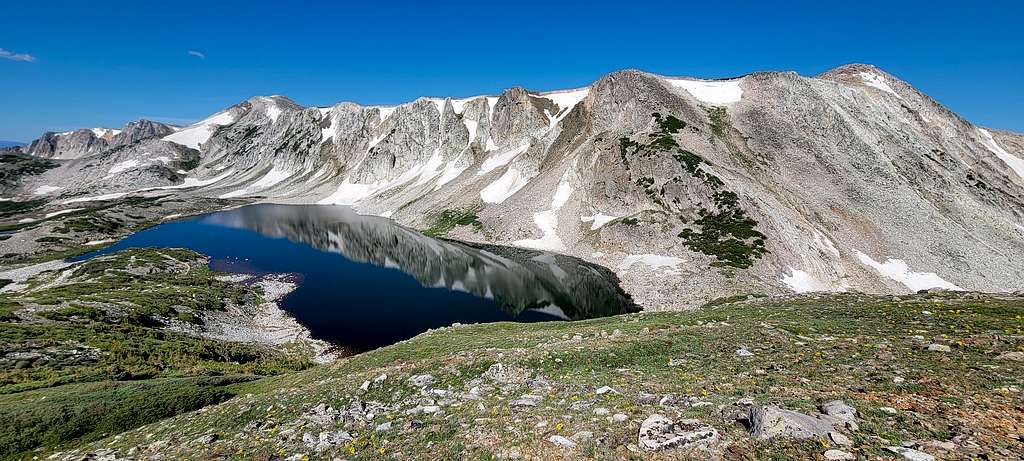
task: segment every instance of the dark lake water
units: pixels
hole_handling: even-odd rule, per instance
[[[212,269],[240,273],[294,273],[300,286],[282,300],[282,306],[316,337],[358,352],[391,344],[433,328],[459,323],[510,321],[524,322],[586,319],[640,310],[619,287],[617,277],[609,270],[571,257],[517,248],[470,244],[430,238],[383,218],[359,215],[345,207],[259,204],[166,223],[132,234],[111,246],[76,258],[80,260],[133,247],[173,247],[190,249],[210,256]]]

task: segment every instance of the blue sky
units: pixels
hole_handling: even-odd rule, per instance
[[[490,2],[427,1],[353,2],[168,1],[162,2],[4,0],[0,10],[0,139],[28,141],[44,131],[99,126],[116,127],[139,117],[186,124],[257,94],[283,94],[304,105],[326,105],[345,100],[369,104],[400,103],[422,96],[461,96],[494,93],[513,85],[542,90],[584,86],[613,69],[636,68],[662,74],[711,78],[734,76],[759,70],[791,70],[810,76],[848,62],[870,62],[902,78],[977,124],[1024,132],[1024,41],[1018,33],[1024,17],[1024,2],[858,1],[830,7],[826,2],[794,2],[778,7],[775,2],[684,1]]]

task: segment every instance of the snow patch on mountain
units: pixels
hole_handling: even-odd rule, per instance
[[[61,204],[66,204],[86,202],[95,201],[107,201],[117,199],[123,197],[127,195],[132,192],[120,192],[114,193],[93,196],[81,197],[62,201]]]
[[[272,99],[270,99],[266,108],[266,113],[267,117],[271,119],[272,123],[276,123],[282,111]]]
[[[79,211],[85,208],[72,208],[49,213],[44,216],[45,219],[47,219],[58,216]]]
[[[900,283],[914,291],[932,288],[942,288],[952,290],[961,290],[963,289],[943,279],[935,273],[914,272],[909,267],[905,261],[898,259],[888,259],[883,263],[879,263],[866,254],[859,251],[855,250],[855,254],[862,264],[866,265],[873,268],[885,277]]]
[[[1001,147],[995,140],[989,131],[978,127],[978,131],[981,135],[982,139],[982,144],[1004,162],[1019,176],[1024,180],[1024,160],[1011,154]]]
[[[132,169],[141,164],[141,162],[137,159],[131,159],[120,162],[109,169],[108,174],[115,174]]]
[[[321,129],[321,142],[325,142],[331,139],[336,135],[337,129],[337,119],[332,115],[327,115],[330,119],[330,123],[328,127]]]
[[[782,281],[783,283],[797,293],[803,293],[821,291],[828,291],[828,287],[819,281],[813,276],[807,272],[789,267],[789,274],[783,274]]]
[[[469,138],[468,143],[472,144],[476,138],[476,134],[478,123],[476,120],[463,119],[463,122],[469,134]]]
[[[481,198],[485,203],[498,204],[503,202],[528,184],[531,177],[526,176],[514,167],[509,167],[503,175],[493,182],[482,189],[479,194]]]
[[[592,216],[582,216],[581,219],[582,222],[588,222],[592,223],[590,230],[596,230],[608,223],[620,217],[608,215],[598,213]]]
[[[670,78],[665,80],[671,85],[678,88],[683,88],[695,98],[705,103],[715,105],[726,105],[738,102],[742,99],[743,90],[740,86],[740,80],[705,81],[703,80],[681,79],[674,79]]]
[[[391,107],[385,106],[377,106],[374,108],[378,109],[380,117],[381,122],[387,119],[396,109],[396,107],[390,106]]]
[[[63,187],[53,186],[47,185],[39,186],[33,190],[33,195],[43,195],[59,191],[63,189]]]
[[[156,187],[143,190],[170,190],[190,188],[197,187],[201,187],[217,183],[229,177],[234,171],[233,169],[229,169],[220,175],[213,178],[203,180],[197,179],[199,178],[188,177],[183,180],[183,183],[174,185]]]
[[[529,148],[529,144],[524,144],[515,148],[502,152],[493,153],[489,154],[482,164],[480,170],[477,174],[478,176],[486,174],[491,171],[506,165]]]
[[[860,76],[865,85],[867,85],[896,96],[902,99],[902,96],[895,92],[882,75],[871,72],[860,72]]]
[[[385,182],[381,181],[377,183],[365,184],[351,183],[350,178],[346,178],[338,187],[335,192],[317,202],[319,204],[348,205],[353,205],[366,198],[372,195],[382,188]]]
[[[230,198],[243,196],[269,188],[285,180],[293,175],[294,171],[274,166],[270,171],[258,180],[244,188],[223,194],[218,198]]]
[[[115,136],[122,131],[118,129],[102,128],[92,128],[91,130],[96,137],[102,138],[111,137]]]
[[[557,233],[558,225],[558,213],[571,196],[573,189],[569,181],[570,168],[562,175],[552,200],[550,209],[532,214],[534,222],[544,235],[538,239],[525,239],[514,241],[513,245],[547,251],[565,252],[566,248]]]
[[[813,233],[814,240],[813,241],[816,246],[823,251],[828,253],[832,255],[837,258],[840,257],[840,253],[831,240],[819,231],[815,230]]]
[[[549,114],[550,121],[549,124],[549,129],[554,127],[563,119],[567,116],[569,112],[589,94],[590,88],[586,87],[579,89],[542,93],[541,97],[548,99],[555,103],[559,108],[556,114]]]
[[[205,143],[219,126],[228,125],[235,122],[235,116],[229,111],[222,111],[198,123],[182,129],[176,132],[166,136],[161,139],[194,149],[199,149],[201,144]]]

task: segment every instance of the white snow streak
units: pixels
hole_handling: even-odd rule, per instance
[[[260,191],[271,187],[283,181],[293,175],[294,171],[283,169],[279,169],[275,165],[268,173],[255,182],[244,188],[223,194],[218,198],[230,198],[237,197]]]
[[[1011,154],[1005,150],[995,141],[990,132],[981,128],[977,128],[982,137],[982,141],[983,145],[1009,166],[1019,176],[1024,180],[1024,160]]]
[[[856,255],[862,264],[872,267],[885,277],[898,282],[915,291],[932,288],[943,288],[951,290],[961,290],[963,289],[943,279],[935,273],[931,273],[915,272],[911,270],[905,261],[898,259],[889,259],[884,263],[879,263],[866,254],[859,251],[855,250]]]
[[[120,198],[127,195],[132,192],[119,192],[117,193],[113,193],[95,196],[81,197],[60,202],[62,204],[67,204],[84,202],[95,201],[105,201]]]
[[[472,144],[476,138],[477,133],[478,122],[474,120],[464,119],[463,118],[463,122],[469,134],[468,143]]]
[[[864,84],[894,95],[902,99],[902,96],[895,92],[882,75],[870,72],[861,72],[860,76]]]
[[[384,186],[383,181],[373,184],[358,184],[350,182],[350,178],[346,178],[338,187],[335,193],[317,202],[319,204],[353,205],[365,198],[374,194]]]
[[[228,111],[223,111],[212,116],[198,123],[180,130],[161,139],[195,149],[199,149],[201,144],[205,143],[219,126],[226,125],[234,123],[235,119],[233,115]]]
[[[36,188],[33,192],[34,195],[43,195],[62,190],[64,187],[51,186],[47,185],[43,185]]]
[[[478,176],[486,174],[495,169],[506,165],[529,148],[529,144],[525,144],[518,147],[503,152],[493,153],[489,154],[482,164],[480,170],[477,174]]]
[[[614,220],[619,218],[619,217],[598,213],[592,216],[582,216],[581,219],[582,222],[592,222],[591,230],[596,230],[608,223]]]
[[[557,113],[549,115],[549,129],[554,127],[559,122],[567,116],[569,112],[589,94],[590,88],[586,87],[581,89],[569,90],[547,93],[543,93],[539,96],[550,100],[556,104],[559,108]]]
[[[533,218],[536,225],[544,233],[540,239],[526,239],[515,241],[513,245],[549,251],[565,251],[565,246],[557,234],[558,220],[558,213],[571,196],[573,189],[569,181],[570,169],[565,172],[559,182],[551,203],[551,209],[534,213]]]
[[[526,185],[531,178],[524,175],[514,167],[509,167],[503,175],[480,191],[480,197],[486,203],[496,204],[502,202],[513,195]]]
[[[119,163],[113,166],[108,172],[110,174],[114,174],[129,170],[141,164],[137,159],[130,159]]]
[[[70,208],[72,209],[67,209],[49,213],[44,216],[45,219],[47,219],[65,214],[71,213],[77,211],[85,209],[83,208]]]

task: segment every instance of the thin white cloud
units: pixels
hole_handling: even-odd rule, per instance
[[[35,56],[29,54],[15,53],[0,47],[0,58],[16,61],[27,62],[36,62],[37,60]]]
[[[186,54],[197,57],[201,59],[205,59],[205,54],[199,51],[193,50],[188,50]]]

